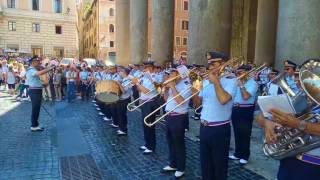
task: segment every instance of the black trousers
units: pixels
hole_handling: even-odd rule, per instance
[[[39,120],[38,122],[40,111],[42,99],[42,89],[29,89],[29,94],[31,101],[32,106],[31,121],[31,127],[38,127],[39,125]]]
[[[81,92],[81,96],[82,100],[86,100],[84,99],[88,100],[90,96],[90,93],[91,89],[90,85],[85,84],[82,82],[81,81],[80,88]]]
[[[231,130],[230,123],[222,125],[212,127],[208,127],[201,125],[200,128],[200,156],[202,176],[203,180],[226,180],[228,172],[228,157],[230,142]]]
[[[120,100],[117,104],[117,116],[116,118],[118,119],[119,129],[122,131],[127,133],[127,106],[129,102],[130,104],[130,98],[128,98],[126,99]]]
[[[100,101],[97,99],[96,98],[96,103],[101,110],[101,111],[106,117],[110,119],[111,117],[110,106],[109,104],[105,104],[105,103]]]
[[[119,118],[117,117],[118,113],[118,109],[117,109],[119,101],[118,102],[110,104],[107,106],[107,110],[108,108],[113,121],[113,124],[118,126],[119,124]]]
[[[132,87],[133,99],[135,100],[139,98],[139,92],[136,86],[134,86]],[[139,104],[138,100],[135,104],[135,106],[138,106]]]
[[[145,146],[150,150],[154,151],[156,147],[156,135],[155,126],[150,127],[146,125],[145,126],[144,119],[148,114],[152,112],[157,108],[157,103],[155,98],[154,100],[146,103],[141,107],[142,113],[142,119],[144,134]],[[154,122],[156,117],[155,113],[154,115],[147,119],[147,122]]]
[[[187,118],[188,120],[188,114],[183,114],[185,115],[167,116],[166,119],[166,134],[168,143],[169,151],[169,155],[170,167],[178,168],[176,169],[179,171],[185,171],[186,155],[185,138],[184,140],[185,134],[185,122]]]
[[[278,180],[319,180],[320,178],[320,166],[318,165],[313,164],[305,162],[304,162],[293,157],[281,160],[277,177]]]
[[[255,106],[250,106],[252,107],[234,107],[232,111],[232,117],[231,115],[235,139],[235,151],[234,156],[235,156],[242,159],[248,160],[250,155],[250,145],[251,135],[252,125],[254,117],[254,112]]]

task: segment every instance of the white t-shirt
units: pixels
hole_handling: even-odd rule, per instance
[[[10,70],[7,74],[7,83],[10,84],[15,84],[15,76],[14,72],[10,72]]]

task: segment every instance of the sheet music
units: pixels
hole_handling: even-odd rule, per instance
[[[296,113],[289,98],[288,98],[286,94],[280,94],[282,95],[266,96],[259,96],[257,102],[264,116],[268,118],[271,118],[272,116],[269,112],[271,108],[279,109],[280,110],[287,113]]]

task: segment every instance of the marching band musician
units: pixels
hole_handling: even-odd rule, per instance
[[[219,77],[219,72],[215,71],[216,72],[209,72],[208,80],[207,83],[200,92],[200,94],[193,99],[194,103],[198,106],[202,103],[203,107],[201,113],[200,140],[200,156],[202,176],[204,180],[218,179],[223,180],[227,179],[228,167],[228,156],[231,132],[230,121],[234,95],[236,91],[237,83],[236,79],[230,76]],[[209,69],[219,67],[223,62],[227,60],[227,57],[218,53],[213,52],[207,55],[210,61]]]
[[[40,81],[40,76],[47,73],[55,67],[53,66],[49,67],[45,69],[39,71],[38,68],[39,68],[41,64],[40,59],[36,56],[29,60],[30,66],[27,71],[26,74],[26,78],[28,82],[29,88],[29,93],[31,100],[32,107],[31,120],[31,131],[34,132],[38,131],[42,131],[45,129],[39,126],[39,117],[41,105],[42,97],[42,90],[43,86],[41,80]]]
[[[258,85],[255,80],[251,77],[244,77],[238,80],[238,85],[234,101],[231,118],[235,137],[235,150],[234,155],[230,155],[229,158],[233,160],[239,160],[240,164],[243,165],[247,164],[250,154],[250,145],[251,133],[252,125],[254,117],[255,103],[256,94],[258,90]],[[248,65],[241,65],[236,72],[237,76],[239,77],[245,74],[251,70],[251,67]]]
[[[103,118],[103,120],[108,121],[110,121],[111,120],[111,116],[109,111],[105,109],[105,105],[104,103],[97,100],[96,101],[96,105],[94,106],[98,107],[96,109],[102,112],[99,112],[100,117],[101,116],[105,116]],[[110,78],[109,73],[107,68],[105,69],[102,68],[100,72],[99,71],[99,75],[96,74],[96,82],[100,81],[99,80],[99,79],[102,80],[109,80]]]
[[[140,81],[139,79],[135,78],[132,79],[133,84],[135,84],[137,88],[140,93],[141,99],[145,103],[141,108],[142,115],[142,119],[143,119],[157,108],[157,98],[158,94],[152,78],[151,75],[154,71],[154,65],[152,61],[147,61],[149,62],[144,62],[144,74]],[[143,126],[144,134],[145,145],[141,146],[140,149],[143,150],[143,154],[149,154],[155,151],[156,145],[156,139],[155,128],[154,126],[150,127],[146,126],[142,120]],[[148,122],[154,122],[156,117],[154,116],[149,117]]]
[[[186,158],[185,139],[184,140],[185,134],[185,122],[188,121],[188,109],[189,101],[186,101],[180,106],[171,112],[166,118],[166,132],[169,149],[169,160],[170,164],[162,169],[165,172],[175,171],[175,177],[178,178],[182,177],[184,175]],[[191,96],[191,84],[189,79],[182,79],[180,76],[173,81],[169,82],[164,89],[164,100],[168,101],[174,97],[176,97],[168,103],[165,108],[166,111],[170,111],[187,98]],[[169,75],[170,73],[169,79],[179,76],[179,72],[173,68],[167,71]],[[177,95],[181,92],[189,88],[190,90],[178,96]]]
[[[320,148],[316,148],[308,152],[303,153],[295,157],[291,157],[280,160],[280,164],[277,177],[278,180],[299,180],[303,179],[310,180],[318,180],[320,176]],[[280,110],[276,109],[271,109],[270,113],[271,113],[273,117],[272,121],[265,118],[261,115],[258,116],[257,120],[260,125],[265,129],[265,135],[267,143],[273,143],[277,141],[277,134],[275,131],[276,126],[282,126],[297,129],[311,135],[320,136],[320,123],[311,123],[299,120],[291,114],[284,113]],[[318,109],[313,112],[319,115],[320,110]]]
[[[272,69],[268,76],[269,76],[270,82],[267,83],[265,88],[264,91],[265,91],[267,95],[274,95],[272,96],[282,94],[282,90],[281,89],[278,85],[273,82],[274,79],[278,76],[279,72],[278,70]]]
[[[90,85],[92,80],[91,77],[90,72],[89,72],[87,67],[83,66],[85,67],[82,67],[82,70],[79,75],[80,76],[80,80],[81,96],[82,100],[89,100],[90,90]]]
[[[103,119],[105,121],[111,121],[112,119],[111,111],[110,109],[110,105],[108,105],[102,102],[97,102],[97,103],[99,107],[97,107],[97,110],[102,112],[99,112],[99,115],[104,116]],[[102,80],[111,80],[110,66],[109,68],[108,66],[102,74]]]
[[[103,72],[104,74],[103,70],[103,66],[97,66],[96,70],[93,74],[94,79],[93,81],[94,93],[95,91],[95,84],[100,81],[103,80]],[[95,103],[96,101],[94,100],[91,102]]]
[[[117,103],[112,103],[114,104],[106,105],[108,106],[105,108],[109,108],[112,119],[112,123],[109,125],[115,128],[118,128],[119,126],[119,124],[117,116]],[[116,66],[111,66],[110,69],[110,78],[112,79],[109,79],[118,82],[116,83],[121,83],[122,79],[120,75],[118,73],[118,67]]]
[[[140,69],[140,64],[134,64],[130,67],[132,67],[132,69],[130,73],[130,75],[136,78],[137,78],[141,77],[143,72]],[[132,92],[133,98],[134,100],[139,98],[139,92],[136,86],[133,86],[132,88]],[[138,100],[135,105],[137,106],[139,104]]]
[[[130,72],[130,69],[126,68],[122,68],[121,70],[120,68],[119,75],[121,76],[122,80],[121,82],[117,81],[119,85],[121,92],[120,100],[116,103],[116,109],[117,116],[113,118],[117,119],[119,125],[119,129],[117,132],[118,136],[127,135],[127,104],[130,103],[131,92],[131,88],[130,83],[131,85],[131,80],[128,76]]]
[[[284,61],[284,70],[286,74],[286,75],[285,79],[291,90],[292,89],[296,94],[299,90],[299,88],[297,83],[296,80],[295,74],[297,66],[295,63],[289,60],[285,60],[287,61]]]

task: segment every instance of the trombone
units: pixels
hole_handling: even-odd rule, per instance
[[[165,103],[163,104],[155,110],[149,114],[144,118],[144,123],[149,127],[151,127],[157,123],[162,120],[177,108],[185,103],[190,99],[198,93],[196,93],[190,96],[176,106],[174,108],[167,112],[159,118],[153,122],[149,123],[147,121],[148,118],[152,116],[159,111],[165,106],[172,101],[177,97],[184,94],[189,91],[192,86],[189,87],[185,89],[181,92],[175,96],[171,98]]]
[[[243,74],[238,77],[237,76],[237,80],[240,80],[244,78],[248,79],[252,78],[266,69],[267,69],[265,62],[264,64],[259,67],[255,68],[253,68],[249,71]]]
[[[135,103],[141,100],[141,95],[140,97],[133,101],[127,105],[127,110],[131,112],[136,110],[145,104],[145,103],[149,101],[146,101],[144,102],[139,104],[138,106],[135,106]],[[180,77],[183,77],[180,74],[175,77],[171,78],[167,80],[161,84],[159,85],[164,86],[171,82]],[[160,94],[158,92],[156,87],[155,89],[151,90],[145,94],[147,95],[155,91],[157,91],[157,95],[156,95],[151,98],[154,98]],[[196,68],[194,68],[188,73],[195,71]]]
[[[148,118],[149,118],[152,116],[177,97],[184,94],[193,88],[193,86],[189,86],[189,87],[185,89],[175,96],[171,98],[165,103],[163,104],[158,108],[149,114],[144,118],[144,121],[145,125],[150,127],[154,125],[162,120],[172,112],[179,107],[190,100],[192,98],[197,95],[202,90],[200,89],[196,89],[196,92],[195,92],[190,96],[185,99],[180,103],[169,111],[168,111],[163,115],[157,119],[153,122],[147,122]],[[226,67],[235,61],[237,59],[232,59],[230,60],[218,67],[208,71],[204,76],[204,77],[208,77],[210,73],[218,71],[220,73]],[[166,81],[170,82],[175,79],[177,78],[173,78]]]
[[[146,103],[149,101],[145,101],[141,103],[137,106],[136,107],[135,103],[140,101],[141,99],[142,101],[142,96],[140,96],[140,97],[131,102],[127,105],[127,110],[131,112],[136,110],[141,107]],[[157,89],[155,88],[153,89],[148,91],[145,95],[148,95],[155,91],[157,92]],[[144,72],[142,75],[138,77],[138,79],[142,78],[145,74]],[[150,99],[152,99],[158,96],[158,93],[155,93],[157,94]],[[132,85],[132,80],[131,82],[127,85]]]

